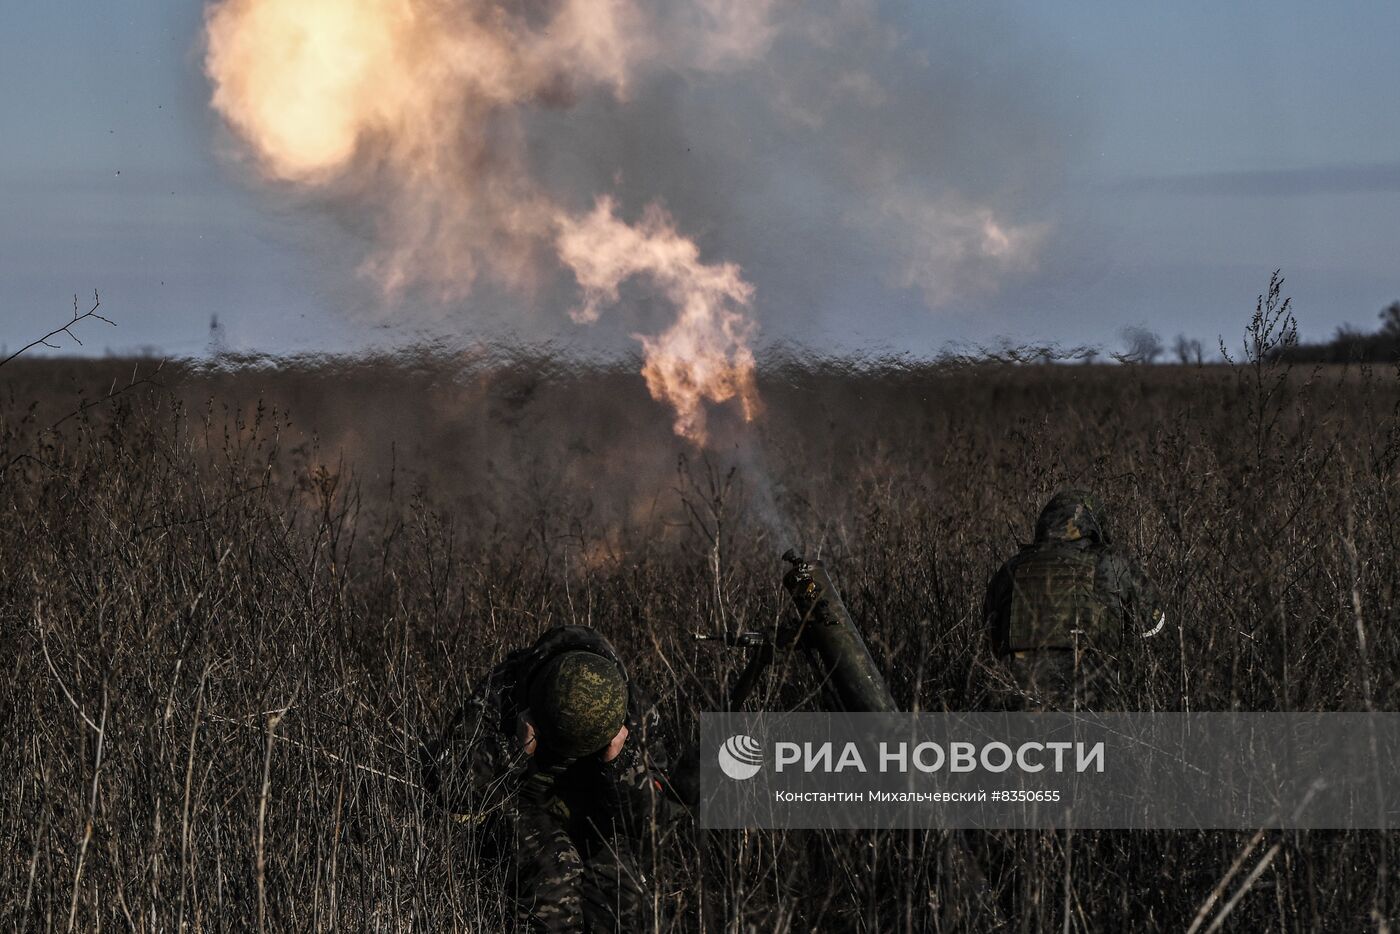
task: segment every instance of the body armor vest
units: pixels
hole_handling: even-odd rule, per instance
[[[1016,563],[1011,573],[1012,583],[1008,625],[1008,649],[1013,652],[1044,649],[1074,649],[1077,645],[1082,648],[1093,646],[1106,647],[1107,641],[1119,634],[1109,603],[1096,589],[1097,557],[1091,552],[1073,548],[1040,548],[1029,553]]]

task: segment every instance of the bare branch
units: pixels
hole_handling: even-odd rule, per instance
[[[36,347],[41,346],[53,349],[61,349],[59,345],[52,343],[52,339],[64,333],[81,347],[83,343],[70,328],[91,318],[115,326],[115,322],[98,313],[101,303],[98,292],[94,289],[93,306],[85,312],[80,313],[76,293],[74,297],[74,309],[72,319],[25,345],[0,361],[0,368],[26,352]]]

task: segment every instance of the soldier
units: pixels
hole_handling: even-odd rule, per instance
[[[1034,541],[1005,563],[988,585],[983,611],[995,653],[1006,662],[1021,698],[1034,707],[1065,709],[1094,708],[1102,705],[1137,644],[1161,632],[1166,620],[1160,602],[1141,569],[1112,546],[1102,505],[1093,494],[1080,490],[1059,491],[1045,506],[1035,526]]]
[[[644,880],[636,860],[638,845],[673,806],[663,795],[665,758],[658,742],[657,714],[628,680],[623,666],[609,642],[590,628],[562,625],[548,630],[532,647],[511,652],[491,670],[437,740],[425,749],[425,783],[457,820],[479,826],[489,848],[508,856],[519,916],[533,931],[637,930],[644,903]]]

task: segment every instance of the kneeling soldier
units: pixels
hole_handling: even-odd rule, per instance
[[[479,825],[489,845],[508,855],[520,917],[535,931],[636,930],[645,904],[644,880],[636,860],[637,849],[659,817],[673,807],[663,794],[665,757],[657,741],[657,715],[629,682],[620,659],[603,636],[586,627],[562,626],[549,630],[530,648],[513,651],[491,670],[437,740],[426,748],[425,783],[458,820]]]

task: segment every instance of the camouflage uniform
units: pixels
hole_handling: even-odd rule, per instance
[[[551,759],[544,743],[534,757],[521,751],[516,720],[524,709],[531,675],[563,652],[582,650],[602,655],[626,670],[608,641],[586,627],[560,626],[547,631],[531,648],[512,651],[477,687],[437,741],[425,748],[425,783],[457,820],[479,826],[489,849],[508,857],[520,918],[536,931],[607,931],[636,929],[646,903],[644,878],[637,862],[639,847],[659,820],[664,828],[676,814],[664,777],[666,765],[655,709],[629,681],[626,724],[629,736],[617,758],[605,763],[597,754],[572,760]]]
[[[1021,701],[1016,706],[1062,709],[1103,708],[1141,640],[1159,633],[1166,622],[1158,596],[1138,566],[1111,546],[1102,509],[1092,494],[1071,489],[1057,494],[1045,507],[1036,525],[1035,540],[1006,562],[988,585],[983,611],[995,653],[1005,661]]]

